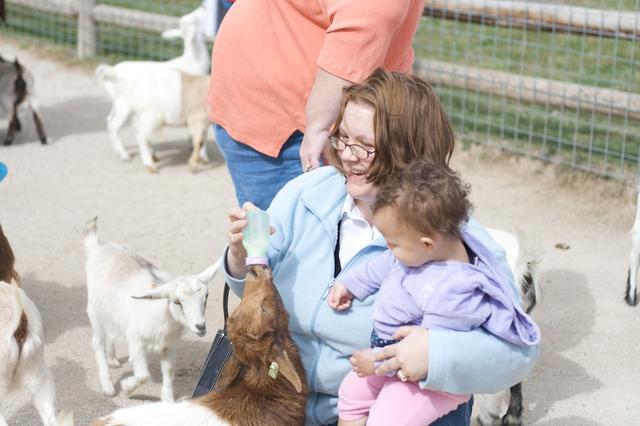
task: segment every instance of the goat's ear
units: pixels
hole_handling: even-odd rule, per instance
[[[131,296],[132,298],[137,299],[148,299],[152,300],[159,299],[168,298],[175,288],[175,284],[170,283],[162,285],[155,287],[141,295],[137,296]]]
[[[277,362],[279,369],[279,373],[283,375],[293,386],[298,394],[302,391],[302,385],[301,380],[294,366],[287,355],[286,351],[282,350],[279,345],[274,345],[272,350],[272,354],[274,357],[273,361]]]
[[[205,284],[209,282],[215,275],[220,266],[220,265],[222,261],[222,257],[218,258],[216,262],[198,275],[198,280],[203,283]]]

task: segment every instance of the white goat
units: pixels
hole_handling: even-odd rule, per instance
[[[149,379],[149,374],[145,350],[155,350],[161,354],[162,386],[161,395],[162,401],[174,401],[173,378],[175,366],[176,348],[179,338],[186,328],[201,337],[206,333],[205,312],[208,293],[207,284],[214,276],[220,264],[220,259],[200,274],[173,278],[124,246],[116,244],[99,245],[97,234],[97,218],[88,222],[85,228],[84,244],[87,258],[86,265],[88,298],[87,311],[93,331],[92,344],[96,359],[102,391],[107,396],[113,396],[115,392],[109,373],[109,366],[119,366],[114,347],[115,341],[126,341],[135,374],[120,381],[122,389],[128,395]]]
[[[253,265],[249,269],[241,302],[228,319],[228,331],[234,350],[223,370],[215,390],[199,398],[175,403],[160,402],[121,409],[94,422],[92,426],[118,425],[137,426],[217,426],[260,425],[275,426],[304,424],[306,400],[308,391],[305,371],[302,365],[298,350],[290,335],[288,324],[289,316],[273,283],[270,269],[264,266]]]
[[[55,414],[55,388],[52,375],[44,359],[43,332],[42,322],[39,311],[33,303],[19,287],[20,279],[14,267],[15,257],[1,226],[0,227],[0,396],[4,396],[13,391],[25,388],[31,392],[33,402],[45,426],[72,426],[74,422],[71,415],[63,413]],[[0,413],[0,426],[7,426],[4,418]],[[8,284],[12,282],[16,285]]]
[[[165,62],[143,61],[124,61],[112,66],[101,64],[96,68],[96,76],[113,101],[112,109],[107,118],[107,125],[114,150],[124,161],[129,161],[131,157],[124,147],[119,132],[133,114],[137,141],[143,165],[151,172],[156,172],[155,156],[149,145],[149,138],[154,131],[165,125],[175,126],[188,125],[192,139],[193,149],[189,164],[192,171],[196,171],[200,165],[209,162],[204,144],[206,132],[210,125],[207,112],[206,95],[209,81],[208,74],[210,63],[210,56],[205,41],[206,13],[203,6],[180,18],[180,29],[172,29],[164,32],[162,37],[169,38],[182,37],[184,41],[184,51],[181,56]]]
[[[18,286],[0,280],[0,396],[4,396],[16,390],[27,389],[32,395],[32,400],[45,426],[65,426],[74,424],[72,415],[61,412],[56,416],[55,403],[56,397],[53,377],[44,359],[43,329],[40,314],[36,306]],[[0,413],[0,425],[5,426],[6,422]]]
[[[122,142],[119,133],[131,115],[134,115],[134,126],[142,163],[151,172],[157,171],[154,154],[149,145],[149,139],[154,131],[166,125],[173,126],[188,125],[191,136],[193,148],[189,163],[190,169],[195,172],[201,164],[209,163],[204,142],[210,123],[207,112],[206,95],[210,76],[193,76],[171,68],[158,66],[152,62],[122,62],[114,66],[100,64],[96,70],[96,77],[113,100],[113,107],[107,118],[107,125],[114,150],[125,162],[131,159]]]
[[[166,39],[172,39],[183,38],[183,54],[173,59],[160,63],[166,66],[177,69],[189,74],[198,75],[209,75],[211,55],[206,44],[206,33],[205,29],[207,20],[206,11],[204,6],[200,6],[193,11],[181,17],[179,21],[179,28],[166,30],[162,33],[162,37]]]
[[[528,313],[532,311],[540,295],[539,283],[537,272],[540,260],[538,255],[524,251],[517,237],[508,232],[496,229],[487,229],[493,240],[505,250],[508,264],[513,274],[516,285],[520,292],[520,296],[523,309]],[[523,402],[522,397],[522,383],[518,383],[507,390],[490,395],[479,408],[478,423],[483,426],[496,425],[508,425],[515,426],[522,425]],[[507,401],[508,407],[505,412]]]
[[[638,301],[637,294],[636,295],[637,287],[638,268],[640,265],[640,191],[637,196],[636,211],[636,216],[631,231],[631,242],[632,246],[629,257],[629,268],[627,280],[627,286],[624,299],[628,305],[633,306],[637,305]]]

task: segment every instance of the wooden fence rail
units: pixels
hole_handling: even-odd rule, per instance
[[[623,11],[595,9],[569,5],[497,0],[426,0],[425,15],[442,17],[462,21],[483,22],[487,24],[519,26],[524,27],[585,34],[597,34],[609,37],[634,38],[640,37],[640,13],[636,11]]]

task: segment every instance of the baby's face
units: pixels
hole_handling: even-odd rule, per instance
[[[417,267],[433,260],[433,247],[430,247],[420,240],[424,235],[414,230],[409,229],[398,221],[396,208],[389,206],[378,209],[374,216],[374,223],[376,227],[384,237],[390,250],[397,259],[406,266],[411,267]]]

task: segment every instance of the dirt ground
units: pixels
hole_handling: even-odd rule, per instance
[[[59,408],[73,411],[78,425],[87,425],[90,420],[115,408],[158,400],[160,375],[158,356],[150,356],[151,381],[129,398],[119,392],[113,399],[101,395],[91,345],[91,331],[85,311],[86,298],[82,230],[86,220],[98,215],[101,240],[125,243],[160,267],[174,274],[201,271],[220,254],[225,244],[227,210],[234,204],[232,185],[224,163],[213,142],[208,145],[212,163],[198,174],[189,173],[187,163],[190,149],[185,128],[164,132],[154,141],[161,163],[158,175],[145,172],[137,155],[128,164],[121,161],[111,149],[104,121],[111,105],[88,69],[59,64],[32,49],[18,48],[14,42],[0,37],[0,55],[11,58],[17,55],[35,75],[45,128],[52,140],[49,146],[40,146],[29,114],[22,110],[23,129],[11,147],[0,147],[0,160],[8,165],[9,175],[0,185],[0,221],[13,247],[24,288],[40,309],[45,325],[46,358],[56,379]],[[476,217],[487,226],[522,231],[544,256],[540,271],[543,299],[534,312],[543,334],[542,354],[531,376],[524,384],[525,421],[533,425],[636,425],[640,414],[640,385],[638,365],[640,350],[640,306],[631,309],[622,302],[630,244],[628,231],[634,219],[634,191],[571,173],[562,173],[534,161],[497,156],[479,148],[457,153],[455,164],[471,184]],[[178,398],[190,395],[214,333],[221,324],[221,277],[216,277],[210,289],[207,336],[186,335],[178,353],[175,389]],[[11,425],[36,425],[40,422],[25,393],[0,401],[0,409]],[[132,373],[129,362],[111,374],[115,381]],[[137,153],[130,129],[124,134],[131,152]],[[126,352],[120,347],[119,356],[126,362]],[[0,136],[6,130],[0,121]]]

